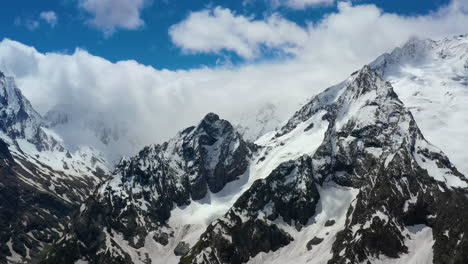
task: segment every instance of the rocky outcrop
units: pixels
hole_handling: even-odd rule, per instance
[[[282,164],[269,175],[266,179],[255,182],[249,190],[244,193],[224,216],[210,225],[189,254],[181,259],[181,263],[191,263],[197,261],[212,263],[243,263],[259,253],[274,251],[288,244],[293,238],[286,232],[277,226],[274,221],[279,217],[289,224],[300,228],[308,223],[310,217],[314,215],[319,196],[312,174],[311,159],[305,156],[295,162],[291,161]]]
[[[206,196],[208,192],[213,193],[219,192],[227,183],[235,180],[247,170],[253,147],[244,141],[228,121],[220,119],[216,114],[210,113],[196,126],[185,129],[174,138],[165,143],[146,147],[134,157],[123,159],[117,166],[113,177],[103,184],[96,193],[86,204],[82,212],[74,221],[70,236],[57,245],[46,257],[44,263],[61,263],[84,258],[90,261],[124,263],[128,261],[129,255],[117,245],[111,246],[107,241],[117,233],[134,248],[141,248],[150,232],[157,232],[154,236],[159,244],[166,245],[173,235],[166,223],[175,206],[185,206]],[[116,259],[116,255],[122,256]]]
[[[45,123],[41,116],[36,112],[29,101],[23,96],[21,92],[16,86],[14,79],[11,77],[7,77],[2,73],[0,71],[0,130],[11,138],[25,138],[34,143],[34,138],[38,132],[40,127],[45,125]]]

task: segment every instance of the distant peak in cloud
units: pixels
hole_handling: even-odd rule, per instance
[[[219,7],[212,9],[207,9],[190,13],[186,19],[179,23],[171,26],[169,33],[173,42],[185,52],[194,53],[219,53],[222,51],[231,51],[244,58],[248,59],[252,59],[260,56],[263,48],[278,50],[284,53],[292,54],[296,54],[301,48],[308,38],[307,31],[295,23],[283,18],[279,14],[274,14],[262,20],[256,20],[251,17],[236,14],[229,9]]]
[[[134,30],[139,28],[145,24],[141,16],[141,12],[143,8],[149,5],[149,1],[145,0],[79,0],[79,6],[93,16],[89,20],[88,18],[87,22],[103,32],[107,35],[113,34],[116,30],[121,29]]]
[[[49,24],[51,27],[55,27],[55,26],[57,23],[58,18],[55,12],[53,11],[45,11],[40,13],[39,17]]]

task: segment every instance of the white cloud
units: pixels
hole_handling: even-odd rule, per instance
[[[144,22],[141,17],[141,11],[147,4],[147,0],[80,0],[79,5],[82,8],[92,15],[92,18],[88,20],[88,23],[101,30],[106,34],[109,35],[113,33],[118,29],[123,29],[132,30],[137,29],[144,25]]]
[[[454,1],[452,4],[426,16],[407,17],[384,13],[374,5],[360,5],[354,6],[349,2],[338,2],[338,12],[327,15],[323,20],[316,24],[308,23],[306,29],[276,14],[261,20],[256,20],[251,17],[234,14],[231,10],[218,7],[211,10],[204,10],[192,13],[184,20],[170,28],[169,33],[173,42],[185,52],[198,53],[221,53],[226,50],[236,52],[239,56],[249,59],[261,56],[264,49],[275,49],[296,55],[323,54],[332,55],[325,52],[334,47],[363,44],[360,39],[372,41],[376,44],[387,46],[384,42],[389,43],[395,43],[394,40],[406,39],[413,34],[433,36],[442,34],[446,31],[451,32],[457,32],[463,29],[464,23],[456,23],[457,19],[465,19],[466,15],[463,11],[462,1]],[[345,52],[350,49],[355,50],[356,47],[343,47]],[[376,34],[375,30],[384,30]],[[327,43],[330,39],[334,42]],[[430,29],[425,27],[431,25]]]
[[[130,135],[141,140],[144,145],[166,139],[182,128],[194,124],[209,111],[218,112],[221,117],[235,121],[243,114],[255,115],[257,109],[269,101],[276,104],[281,118],[285,119],[298,109],[298,105],[321,90],[346,78],[352,72],[384,52],[389,51],[413,35],[436,38],[466,33],[468,22],[466,11],[455,3],[434,13],[424,16],[410,17],[384,13],[373,5],[353,6],[347,3],[341,3],[337,12],[329,15],[319,22],[303,29],[281,18],[278,25],[304,32],[296,43],[300,43],[296,57],[285,60],[227,68],[204,68],[178,71],[160,70],[131,61],[110,62],[78,48],[72,55],[56,53],[41,53],[32,48],[10,40],[0,41],[0,70],[17,77],[21,89],[42,114],[57,103],[77,105],[76,109],[85,108],[126,124]],[[224,46],[247,56],[253,56],[259,51],[251,48],[251,40],[241,39],[240,44],[229,46],[210,34],[213,24],[235,21],[232,26],[236,28],[239,19],[249,26],[239,27],[232,38],[235,44],[239,34],[253,38],[253,43],[259,43],[258,34],[242,33],[237,31],[261,28],[261,36],[282,39],[286,37],[271,37],[269,32],[275,28],[267,20],[259,24],[251,19],[233,16],[231,12],[221,9],[226,14],[213,17],[226,20],[209,20],[202,38],[192,33],[193,42],[209,43],[210,39],[217,44],[205,51],[216,52]],[[225,37],[232,37],[228,27],[221,26],[218,30],[229,30],[227,35],[221,31],[215,31]],[[142,145],[135,145],[133,151]]]
[[[218,53],[224,50],[232,51],[245,58],[251,59],[260,56],[262,47],[280,50],[284,52],[298,54],[298,47],[303,46],[308,38],[306,30],[276,14],[269,17],[264,20],[255,20],[252,18],[234,14],[231,10],[219,7],[210,10],[204,10],[197,12],[193,12],[182,22],[171,27],[169,33],[173,42],[187,52],[193,52]]]
[[[305,9],[311,7],[323,6],[332,5],[334,2],[334,0],[288,0],[284,1],[279,1],[284,5],[294,9]]]
[[[57,23],[58,18],[55,12],[53,11],[45,11],[40,13],[39,17],[49,24],[51,27],[55,27],[55,26]]]

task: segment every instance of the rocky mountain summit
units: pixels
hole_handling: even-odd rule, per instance
[[[246,143],[228,122],[213,114],[208,114],[198,126],[185,129],[169,142],[144,148],[136,157],[121,160],[112,178],[105,182],[87,202],[75,219],[67,235],[49,251],[45,252],[43,263],[71,263],[78,261],[89,263],[242,263],[361,263],[410,262],[461,263],[468,261],[467,242],[463,234],[468,231],[468,188],[468,181],[441,151],[425,139],[411,113],[400,100],[389,82],[385,82],[371,67],[365,66],[343,82],[324,91],[299,110],[281,129],[265,135],[253,144]],[[212,216],[203,225],[197,222],[196,210]],[[228,206],[214,212],[220,200]]]
[[[0,263],[14,263],[37,262],[41,250],[62,236],[66,226],[71,216],[89,194],[104,178],[109,172],[107,163],[99,152],[90,147],[75,147],[67,146],[60,136],[47,127],[46,121],[34,110],[31,104],[22,94],[11,77],[7,77],[0,71],[0,171]]]
[[[401,47],[396,48],[392,52],[381,55],[374,61],[370,65],[379,75],[383,79],[390,82],[401,100],[412,113],[415,119],[426,138],[444,151],[463,174],[468,175],[468,155],[463,144],[458,144],[467,140],[468,120],[468,104],[464,103],[468,100],[468,35],[461,35],[439,40],[412,38]]]
[[[184,207],[213,193],[219,193],[227,183],[237,180],[246,172],[254,147],[244,141],[229,122],[221,119],[215,114],[210,113],[196,126],[186,128],[175,137],[164,144],[147,146],[133,158],[124,158],[117,166],[113,177],[102,185],[83,207],[72,226],[73,235],[65,238],[58,244],[55,250],[48,254],[47,262],[70,263],[82,258],[98,262],[124,263],[134,261],[146,262],[151,261],[150,252],[133,254],[128,248],[157,250],[156,242],[162,248],[177,239],[178,233],[187,231],[191,225],[184,225],[182,230],[168,221],[173,210],[178,207]]]

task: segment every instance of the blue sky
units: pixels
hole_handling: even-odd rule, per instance
[[[204,65],[213,66],[226,55],[235,64],[250,62],[274,57],[273,53],[266,53],[261,57],[257,57],[246,61],[233,51],[223,51],[219,54],[207,53],[190,53],[184,52],[172,42],[168,32],[170,27],[186,19],[189,13],[212,8],[218,6],[229,9],[235,14],[245,16],[255,20],[261,20],[275,13],[288,20],[303,26],[308,22],[317,22],[327,14],[337,10],[336,3],[296,9],[283,5],[279,6],[268,0],[251,0],[247,2],[237,1],[220,1],[158,0],[146,1],[140,10],[139,17],[145,24],[128,29],[118,27],[110,33],[99,27],[88,22],[94,15],[84,8],[81,0],[44,0],[38,1],[24,0],[4,1],[0,10],[0,39],[7,38],[35,47],[40,52],[54,52],[73,53],[76,48],[82,48],[93,54],[114,61],[133,59],[143,64],[152,66],[158,69],[186,69],[199,67]],[[404,16],[412,16],[429,13],[450,2],[446,0],[409,0],[365,0],[352,2],[356,5],[372,3],[387,13],[394,13]],[[49,11],[53,11],[56,17],[48,22],[45,18],[41,18],[40,13]]]

